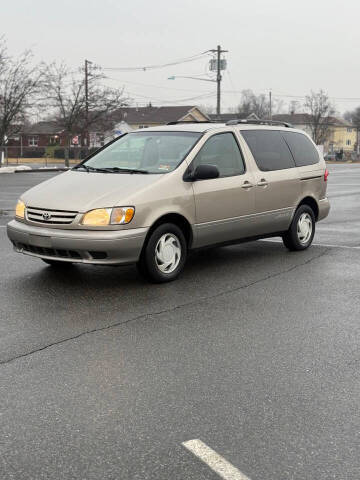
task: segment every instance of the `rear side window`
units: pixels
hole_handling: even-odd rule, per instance
[[[199,165],[208,164],[216,166],[218,168],[220,177],[234,176],[243,174],[245,170],[245,167],[239,147],[232,133],[222,133],[220,134],[216,134],[209,138],[196,156],[192,165],[194,170]]]
[[[291,132],[281,132],[290,149],[295,161],[296,166],[298,167],[315,164],[319,162],[319,155],[316,149],[310,140],[304,135],[299,133]]]
[[[241,130],[242,135],[246,141],[251,151],[259,169],[263,171],[269,171],[287,169],[296,167],[288,147],[284,139],[279,131],[271,130]]]

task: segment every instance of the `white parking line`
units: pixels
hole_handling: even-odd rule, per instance
[[[312,243],[313,246],[329,247],[333,248],[350,249],[360,249],[360,246],[356,246],[342,245],[335,244],[317,243]],[[282,243],[282,240],[274,239],[261,239],[261,241],[269,242],[274,243]]]
[[[224,480],[251,480],[241,472],[225,459],[213,450],[200,440],[194,439],[182,443],[182,445],[211,468],[215,472]]]

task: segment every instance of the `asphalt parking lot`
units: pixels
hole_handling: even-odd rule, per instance
[[[191,254],[185,271],[178,281],[163,285],[149,285],[142,280],[132,266],[119,268],[78,266],[57,273],[37,259],[14,253],[6,235],[6,225],[17,198],[24,190],[54,174],[50,173],[18,173],[0,177],[0,479],[216,480],[222,478],[182,444],[198,438],[233,465],[242,476],[228,478],[259,480],[360,480],[360,377],[359,372],[360,360],[360,164],[329,165],[330,174],[328,192],[332,207],[329,218],[318,224],[314,245],[305,252],[290,253],[277,241],[261,241]]]

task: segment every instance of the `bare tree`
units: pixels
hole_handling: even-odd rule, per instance
[[[111,127],[113,123],[112,118],[113,113],[122,106],[127,105],[127,101],[124,97],[122,89],[115,89],[99,84],[99,81],[104,78],[100,71],[90,76],[88,82],[88,99],[86,101],[85,78],[81,71],[77,74],[71,73],[65,65],[53,63],[46,70],[44,82],[44,90],[46,93],[46,100],[53,110],[53,117],[61,128],[64,130],[66,139],[65,158],[66,165],[69,165],[69,149],[71,142],[71,138],[76,134],[82,133],[83,143],[87,144],[87,135],[90,128],[95,125],[103,130]]]
[[[299,106],[299,102],[295,100],[291,100],[293,101],[290,101],[289,106],[288,105],[289,114],[293,115],[298,112]]]
[[[197,106],[201,111],[207,115],[211,114],[215,114],[216,109],[215,108],[213,105],[205,104],[201,104]]]
[[[32,64],[33,57],[31,51],[26,51],[18,57],[14,58],[8,55],[6,45],[4,40],[0,38],[0,145],[2,145],[8,136],[18,132],[27,114],[35,104],[35,97],[39,92],[39,87],[42,74],[42,70],[41,66]]]
[[[240,116],[244,118],[248,117],[249,115],[254,114],[261,119],[265,119],[269,117],[270,111],[270,103],[269,98],[266,94],[262,94],[256,95],[251,89],[247,89],[242,91],[241,98],[239,105],[234,109],[234,113],[236,113]],[[282,111],[284,103],[282,100],[278,100],[273,98],[272,103],[272,114],[280,113]]]
[[[353,124],[356,129],[357,135],[356,149],[359,154],[359,147],[360,127],[360,107],[356,107],[353,111],[349,111],[344,114],[344,119]]]
[[[318,145],[324,144],[329,137],[332,123],[331,115],[333,115],[335,111],[327,94],[322,89],[318,92],[312,92],[305,97],[305,108],[310,112],[310,128],[314,142]]]
[[[360,129],[360,107],[358,107],[351,111],[345,112],[344,116],[345,120],[346,120],[354,125],[359,129]]]

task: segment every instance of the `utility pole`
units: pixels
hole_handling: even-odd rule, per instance
[[[272,93],[270,89],[269,91],[269,115],[271,121],[272,119]]]
[[[92,63],[86,59],[85,60],[85,133],[85,144],[87,147],[88,141],[88,122],[89,106],[88,85],[88,78],[89,76],[88,65]]]
[[[221,65],[221,54],[227,52],[227,50],[222,50],[220,45],[218,45],[216,51],[215,49],[211,50],[210,51],[217,54],[216,55],[217,61],[216,62],[217,78],[216,76],[217,90],[217,99],[216,114],[219,115],[221,114],[221,81],[222,79],[221,70],[225,69],[225,65]]]
[[[210,71],[215,72],[216,70],[216,79],[212,78],[200,78],[198,77],[173,75],[167,78],[170,80],[174,80],[177,78],[186,78],[200,81],[204,81],[217,83],[217,99],[216,114],[219,116],[221,113],[221,82],[222,78],[221,71],[226,69],[226,60],[221,58],[221,54],[229,51],[225,50],[222,50],[219,44],[216,49],[212,49],[207,51],[216,54],[216,57],[210,60]]]

